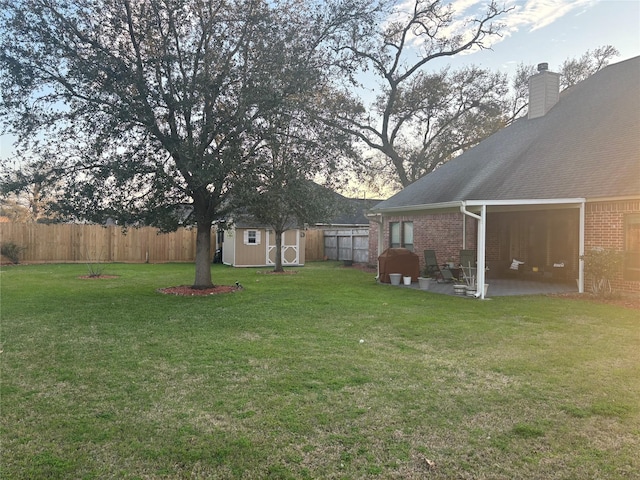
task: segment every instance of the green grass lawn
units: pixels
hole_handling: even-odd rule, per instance
[[[194,265],[108,265],[104,272],[119,278],[82,281],[87,268],[81,265],[10,266],[1,270],[1,479],[85,478],[356,479],[360,478],[433,479],[533,479],[640,478],[640,321],[638,311],[582,301],[539,296],[494,298],[485,302],[375,284],[372,274],[330,263],[318,263],[299,268],[296,275],[264,275],[265,270],[213,267],[214,283],[241,283],[245,288],[237,293],[204,297],[183,297],[158,294],[155,289],[192,282]]]

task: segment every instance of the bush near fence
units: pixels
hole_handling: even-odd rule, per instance
[[[160,233],[158,229],[151,227],[131,228],[124,232],[120,226],[111,226],[68,224],[8,223],[0,223],[0,243],[12,242],[24,249],[20,258],[20,262],[33,263],[116,262],[136,263],[193,262],[195,258],[196,228],[182,228],[172,233]],[[211,256],[215,251],[215,232],[211,234]]]

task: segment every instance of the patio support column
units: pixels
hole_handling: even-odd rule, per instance
[[[579,257],[578,288],[578,293],[584,293],[584,275],[585,233],[585,203],[584,201],[580,203],[579,216]]]
[[[384,245],[383,246],[384,238],[384,215],[381,215],[379,224],[378,229],[378,251],[377,255],[380,256],[383,251]],[[379,262],[380,261],[376,262],[377,266],[377,278],[380,282],[380,269]]]
[[[478,238],[477,261],[477,295],[479,292],[479,299],[485,299],[484,292],[485,275],[486,251],[486,219],[487,207],[485,203],[481,207],[481,213],[478,228]]]

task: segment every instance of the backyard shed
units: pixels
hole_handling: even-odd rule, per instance
[[[274,230],[254,223],[239,222],[224,230],[222,246],[222,263],[238,267],[253,267],[274,266],[276,246]],[[305,261],[305,234],[303,230],[296,228],[291,228],[282,234],[282,266],[303,266]]]

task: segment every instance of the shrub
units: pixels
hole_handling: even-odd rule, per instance
[[[86,253],[86,263],[88,270],[88,276],[93,278],[95,277],[99,277],[103,274],[104,270],[104,263],[103,265],[104,257],[103,251],[102,249],[98,255],[92,255],[90,251],[87,248]]]
[[[623,259],[622,253],[617,251],[601,248],[595,248],[581,258],[584,260],[585,272],[591,277],[592,283],[592,291],[596,294],[603,295],[607,293],[611,293],[610,280],[614,275],[620,271],[622,265]]]
[[[20,260],[20,254],[27,248],[19,246],[13,242],[3,242],[0,247],[0,253],[6,257],[10,260],[15,264],[19,264]]]

